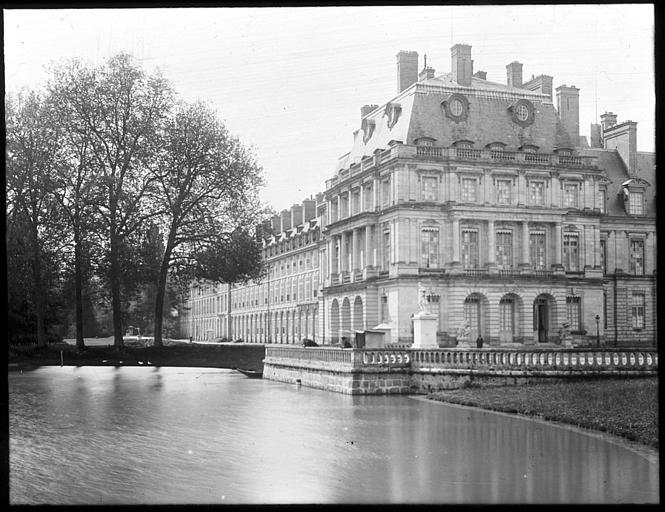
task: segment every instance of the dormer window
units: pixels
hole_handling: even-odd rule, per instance
[[[645,214],[645,191],[648,184],[646,181],[638,178],[632,178],[622,184],[619,194],[622,198],[624,202],[624,208],[627,214],[631,215],[640,216]]]
[[[397,122],[401,114],[402,109],[400,104],[396,103],[388,103],[385,110],[384,115],[388,117],[387,125],[389,129],[393,127]]]
[[[493,142],[491,143],[486,145],[486,148],[492,151],[504,151],[506,144],[501,142]]]
[[[361,128],[363,132],[363,142],[366,143],[370,139],[373,134],[375,127],[375,121],[365,118],[362,121]]]
[[[533,123],[535,118],[535,109],[533,104],[528,100],[524,99],[520,99],[508,108],[511,113],[513,122],[522,127],[525,127]]]
[[[555,149],[555,153],[560,156],[572,156],[573,151],[569,148],[557,148],[559,149]]]
[[[445,116],[454,121],[459,122],[464,120],[467,118],[469,109],[469,101],[463,94],[453,93],[447,99],[442,102],[441,106]]]
[[[420,137],[414,141],[417,146],[426,146],[430,147],[434,146],[435,140],[435,139],[428,137]]]
[[[453,143],[453,147],[457,148],[466,149],[471,149],[474,143],[473,141],[465,140],[460,140]]]
[[[530,153],[535,153],[538,151],[539,147],[535,145],[527,144],[525,144],[519,148],[521,152]]]

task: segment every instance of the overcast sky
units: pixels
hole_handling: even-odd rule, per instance
[[[423,53],[437,74],[450,72],[450,47],[457,43],[471,44],[475,70],[486,70],[488,80],[506,83],[506,64],[516,60],[523,63],[524,80],[544,73],[554,77],[554,87],[565,84],[580,87],[580,132],[588,137],[590,124],[606,111],[617,113],[619,122],[630,120],[638,122],[638,150],[654,151],[655,113],[653,10],[652,5],[618,5],[317,7],[307,8],[200,8],[4,10],[5,76],[7,90],[15,91],[22,87],[39,88],[46,82],[48,64],[76,56],[98,64],[121,50],[133,54],[148,72],[158,67],[184,98],[208,101],[235,135],[254,147],[267,179],[261,198],[279,211],[325,189],[324,181],[332,175],[337,158],[351,149],[352,132],[360,126],[360,107],[365,104],[383,104],[396,94],[396,53],[400,50],[418,51],[423,67]]]

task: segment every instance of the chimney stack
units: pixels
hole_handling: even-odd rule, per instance
[[[514,61],[506,66],[507,74],[507,85],[513,87],[518,88],[522,88],[522,70],[523,64],[516,61]]]
[[[402,50],[396,54],[397,70],[397,92],[398,94],[417,82],[418,78],[418,53],[413,51],[406,51]]]
[[[602,140],[601,125],[593,123],[590,126],[590,147],[595,148],[602,148],[603,146]]]
[[[579,129],[579,89],[573,85],[569,87],[564,84],[556,88],[557,98],[557,108],[559,116],[564,128],[570,137],[573,146],[579,147],[580,134]]]
[[[302,202],[303,212],[303,222],[305,222],[314,219],[316,216],[316,201],[313,199],[306,199]]]
[[[303,215],[303,205],[292,205],[291,210],[291,226],[296,227],[300,225],[304,222]]]
[[[290,211],[286,209],[281,212],[280,216],[281,220],[281,226],[280,231],[286,231],[291,228],[291,213]]]
[[[617,115],[611,112],[606,112],[600,116],[602,129],[603,132],[608,129],[617,124]]]
[[[435,73],[434,69],[428,66],[428,67],[423,68],[423,69],[419,74],[419,81],[422,81],[428,79],[434,78]]]
[[[277,234],[281,232],[281,219],[279,215],[275,215],[270,218],[272,232],[273,234]]]
[[[473,76],[483,80],[486,80],[487,73],[484,71],[477,71],[477,72],[473,74]]]
[[[532,91],[535,91],[548,96],[552,100],[553,81],[553,77],[546,75],[541,75],[537,77],[532,77],[532,79],[522,85],[522,88]]]
[[[465,86],[471,86],[471,80],[473,73],[473,62],[471,59],[471,46],[464,44],[455,44],[451,49],[451,59],[452,79],[460,85]]]
[[[619,124],[614,124],[607,129],[603,129],[603,144],[606,149],[616,149],[622,158],[627,168],[630,175],[633,176],[637,174],[637,123],[629,120]]]

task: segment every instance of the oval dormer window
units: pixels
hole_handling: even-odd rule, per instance
[[[528,100],[524,99],[520,99],[508,108],[511,112],[513,122],[523,127],[525,127],[533,123],[535,118],[535,109],[532,103]]]
[[[450,119],[456,122],[464,121],[467,118],[469,109],[469,102],[465,95],[457,93],[453,93],[441,104],[445,115]]]

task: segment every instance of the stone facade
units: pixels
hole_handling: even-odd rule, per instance
[[[484,72],[473,73],[470,45],[455,45],[451,50],[451,73],[438,75],[430,67],[417,74],[417,53],[401,51],[397,56],[397,93],[382,104],[362,106],[360,124],[349,152],[338,159],[334,175],[325,182],[325,191],[311,204],[282,213],[271,220],[272,235],[265,238],[266,257],[272,266],[269,282],[234,287],[230,303],[193,288],[191,325],[212,325],[232,317],[231,338],[270,343],[296,343],[309,336],[320,344],[343,344],[360,331],[379,328],[387,332],[386,343],[408,345],[414,338],[413,315],[418,312],[418,290],[423,287],[439,297],[436,340],[440,347],[473,346],[480,335],[488,346],[513,345],[584,344],[656,346],[656,274],[655,155],[636,151],[636,122],[617,123],[616,114],[604,113],[601,125],[592,125],[591,148],[579,133],[579,90],[574,86],[553,86],[553,78],[544,74],[523,83],[521,63],[508,64],[506,85],[487,80]],[[311,273],[311,294],[304,297],[292,287],[301,270],[288,265],[302,253],[317,262]],[[320,235],[298,248],[290,241],[301,236],[311,224]]]

